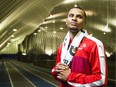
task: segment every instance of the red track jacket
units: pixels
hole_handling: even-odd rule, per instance
[[[103,46],[102,42],[97,39],[93,37],[88,36],[84,38],[78,48],[75,54],[71,63],[71,72],[68,77],[67,80],[67,82],[61,81],[58,79],[57,78],[57,73],[55,71],[55,67],[53,67],[52,72],[52,76],[53,74],[54,78],[61,82],[60,87],[106,87],[107,83],[108,76],[106,63],[106,59],[104,50],[104,46]],[[56,65],[59,61],[60,62],[62,48],[62,44],[61,44],[58,49],[57,54],[56,61]]]

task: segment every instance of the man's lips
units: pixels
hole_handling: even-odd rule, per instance
[[[69,24],[76,26],[78,24],[76,22],[72,22]]]

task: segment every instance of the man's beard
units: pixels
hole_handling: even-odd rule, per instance
[[[77,33],[79,30],[80,29],[73,28],[69,28],[69,31],[73,33]]]

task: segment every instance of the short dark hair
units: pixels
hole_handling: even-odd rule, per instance
[[[87,16],[85,11],[82,7],[78,6],[76,7],[72,7],[75,8],[82,10],[84,13],[85,19]]]

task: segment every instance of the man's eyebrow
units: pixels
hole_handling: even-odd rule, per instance
[[[69,13],[68,16],[73,15],[73,13]]]

